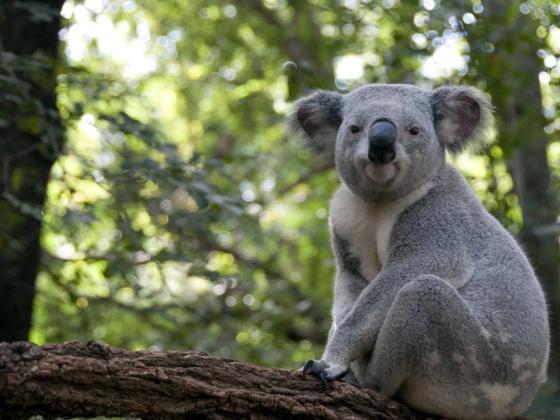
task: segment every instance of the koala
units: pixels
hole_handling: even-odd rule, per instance
[[[334,161],[341,183],[330,203],[329,224],[336,264],[332,325],[324,352],[320,359],[308,361],[301,370],[318,376],[325,382],[346,377],[361,386],[377,390],[388,397],[399,396],[402,401],[423,412],[456,419],[508,418],[519,414],[528,408],[538,388],[545,381],[549,350],[549,325],[544,295],[529,261],[516,241],[482,206],[462,175],[445,161],[446,151],[456,152],[484,134],[492,120],[491,104],[485,95],[471,87],[449,86],[430,91],[412,85],[370,84],[344,94],[321,90],[296,102],[290,122],[293,129],[301,131],[314,156]]]

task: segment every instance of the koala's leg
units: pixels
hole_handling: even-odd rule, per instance
[[[363,385],[376,389],[386,396],[393,396],[397,391],[405,401],[419,409],[442,415],[464,418],[467,408],[456,406],[463,401],[468,407],[471,389],[476,389],[480,379],[478,372],[489,368],[489,363],[483,355],[489,352],[489,335],[467,304],[453,287],[437,276],[425,275],[418,278],[402,287],[392,305],[380,330]],[[472,358],[459,356],[466,349],[472,349]],[[476,413],[471,412],[473,417],[478,417]]]

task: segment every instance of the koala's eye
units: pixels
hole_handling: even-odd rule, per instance
[[[409,133],[414,136],[418,135],[420,131],[418,127],[413,127],[409,129]]]
[[[357,125],[350,125],[349,130],[351,133],[355,134],[360,132],[361,130],[361,128]]]

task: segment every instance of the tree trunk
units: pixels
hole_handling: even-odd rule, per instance
[[[0,199],[0,216],[3,222],[0,228],[0,294],[2,301],[0,308],[0,341],[26,340],[30,326],[36,279],[40,257],[40,247],[39,240],[42,212],[50,169],[57,157],[63,142],[62,130],[56,105],[56,77],[54,69],[57,54],[60,23],[59,12],[64,0],[47,0],[32,2],[6,0],[0,6],[0,128],[0,173],[2,177],[2,195]]]
[[[560,279],[559,275],[560,253],[558,245],[556,222],[559,211],[558,203],[553,189],[551,171],[547,157],[548,140],[543,129],[546,123],[543,116],[541,96],[538,75],[542,67],[536,52],[541,46],[536,35],[537,23],[531,18],[518,12],[519,3],[507,0],[499,0],[487,4],[489,20],[486,24],[490,28],[485,39],[493,43],[495,50],[492,54],[481,55],[476,57],[490,73],[487,88],[492,97],[498,115],[499,133],[498,141],[506,155],[508,172],[511,176],[523,217],[523,224],[520,234],[520,239],[546,292],[552,333],[552,354],[549,373],[560,381]]]
[[[426,419],[427,417],[401,404],[383,397],[377,393],[341,382],[334,382],[327,391],[316,377],[303,378],[299,371],[260,367],[230,359],[224,359],[197,352],[167,352],[147,351],[135,352],[112,348],[94,341],[83,344],[76,342],[54,345],[37,346],[27,342],[0,343],[0,418],[26,418],[33,415],[72,417],[81,416],[127,416],[147,418],[295,418],[339,419],[343,418],[408,419]]]

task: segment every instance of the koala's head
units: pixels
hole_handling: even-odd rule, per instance
[[[459,151],[473,139],[478,137],[485,131],[491,118],[490,105],[485,95],[470,87],[443,87],[431,92],[412,85],[390,85],[380,84],[364,86],[344,95],[335,92],[319,91],[296,102],[291,122],[292,128],[302,131],[312,152],[319,157],[334,160],[338,172],[342,180],[351,191],[365,199],[373,199],[383,196],[400,196],[418,187],[431,177],[443,166],[446,149],[452,152]]]

